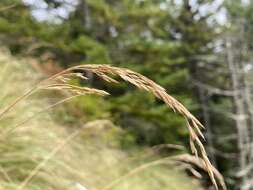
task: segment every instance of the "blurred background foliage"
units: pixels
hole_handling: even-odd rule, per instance
[[[247,0],[129,0],[0,0],[0,42],[16,57],[29,57],[33,69],[44,76],[49,75],[68,67],[80,64],[107,64],[132,69],[152,79],[167,89],[168,93],[178,99],[193,113],[199,117],[207,128],[206,135],[209,155],[214,164],[225,176],[229,189],[247,190],[248,179],[251,179],[253,171],[249,172],[246,182],[239,173],[245,169],[240,160],[243,154],[240,148],[240,139],[244,139],[238,129],[239,113],[237,107],[239,98],[243,99],[243,114],[247,115],[247,131],[242,134],[249,134],[250,142],[253,142],[252,124],[251,96],[246,94],[252,91],[252,45],[253,1]],[[174,113],[159,101],[149,94],[137,90],[132,86],[124,83],[116,84],[106,84],[90,73],[85,73],[89,78],[86,84],[77,80],[71,82],[103,89],[111,93],[112,97],[99,98],[91,96],[80,97],[66,103],[53,114],[53,119],[63,125],[74,126],[99,119],[111,121],[125,132],[125,136],[119,140],[121,145],[125,148],[133,149],[167,143],[178,144],[188,146],[187,130],[184,126],[183,118]],[[245,158],[249,164],[253,161],[251,147]],[[53,98],[59,98],[60,94],[45,94]],[[238,97],[232,93],[238,91],[242,94]],[[231,68],[231,62],[235,67],[235,73]],[[0,101],[1,108],[4,101]],[[9,85],[4,82],[0,85]],[[237,81],[238,85],[232,85]]]

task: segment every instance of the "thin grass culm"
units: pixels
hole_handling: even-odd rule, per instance
[[[0,119],[8,112],[17,104],[24,99],[39,90],[55,90],[66,91],[72,96],[91,94],[99,95],[101,96],[108,95],[108,93],[102,90],[74,85],[69,84],[69,81],[74,78],[78,78],[82,80],[86,80],[88,79],[84,74],[88,72],[92,73],[96,75],[103,80],[110,82],[119,82],[112,77],[119,77],[124,80],[132,84],[138,88],[147,91],[151,93],[156,97],[164,102],[167,106],[171,108],[176,112],[180,113],[185,119],[189,132],[190,145],[192,152],[196,157],[200,157],[204,161],[205,168],[209,175],[211,180],[217,190],[218,186],[215,179],[219,179],[215,174],[214,169],[207,156],[204,146],[201,141],[204,137],[200,129],[205,127],[178,101],[167,93],[165,89],[148,78],[140,74],[135,72],[128,69],[115,67],[107,65],[99,65],[91,64],[89,65],[80,65],[69,68],[58,73],[40,82],[34,87],[25,94],[21,96],[9,106],[3,110],[0,114]],[[224,183],[219,181],[222,185]]]

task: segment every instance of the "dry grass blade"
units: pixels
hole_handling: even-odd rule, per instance
[[[0,135],[4,138],[3,139],[8,137],[8,135],[16,129],[22,126],[39,115],[39,114],[44,113],[53,108],[68,101],[77,97],[81,96],[83,95],[73,95],[75,96],[71,96],[63,99],[41,110],[36,113],[34,113],[34,114],[23,121],[15,125],[4,132],[3,131],[3,135]]]
[[[33,93],[37,91],[37,88],[35,87],[29,90],[23,95],[19,97],[13,102],[5,108],[2,110],[0,110],[0,120],[1,120],[3,116],[9,112],[14,106],[24,99],[28,97],[33,94]]]
[[[206,170],[205,164],[204,160],[200,159],[195,159],[197,158],[187,154],[182,154],[184,155],[180,155],[172,157],[173,160],[175,160],[186,163],[197,166],[197,167],[201,169]],[[219,182],[223,189],[225,190],[227,189],[225,183],[224,184],[224,179],[223,177],[215,167],[212,167],[212,172],[213,170],[214,175]]]
[[[161,159],[150,162],[142,165],[134,169],[122,176],[113,181],[101,189],[102,190],[108,190],[112,188],[124,180],[136,174],[141,172],[146,169],[150,167],[164,164],[168,165],[169,164],[173,164],[173,161],[168,157]]]
[[[71,79],[68,77],[74,77],[78,76],[82,79],[86,79],[87,78],[83,76],[81,77],[79,73],[75,74],[75,73],[59,73],[51,77],[40,82],[21,96],[19,97],[12,103],[2,110],[0,110],[0,121],[5,114],[6,114],[14,107],[20,102],[26,98],[32,95],[38,91],[47,89],[48,90],[66,90],[74,94],[75,95],[81,95],[92,94],[102,96],[108,95],[110,94],[105,91],[93,88],[83,87],[72,85],[67,84],[68,79]],[[66,75],[66,80],[62,80],[62,75]],[[62,83],[56,83],[58,79]]]
[[[18,190],[23,190],[29,183],[36,175],[46,164],[50,159],[62,149],[81,132],[79,131],[86,127],[87,129],[87,126],[85,126],[77,130],[71,134],[61,143],[52,150],[49,155],[34,168],[31,172],[23,181],[23,182],[19,185]]]
[[[182,169],[189,169],[192,173],[194,175],[199,178],[201,178],[201,174],[196,171],[193,167],[189,166],[189,164],[192,165],[196,166],[201,169],[206,170],[206,168],[203,160],[201,159],[195,159],[197,158],[187,154],[183,154],[185,155],[176,156],[172,156],[166,157],[156,160],[143,164],[133,169],[129,172],[114,180],[110,183],[102,188],[101,190],[107,190],[111,189],[121,182],[132,176],[144,171],[145,170],[151,167],[157,166],[160,165],[174,165],[178,163],[180,163],[182,167]],[[213,172],[215,173],[215,177],[221,182],[222,187],[226,190],[226,186],[223,182],[223,178],[221,174],[213,167]],[[182,164],[185,163],[187,164]]]
[[[3,12],[16,7],[18,4],[12,4],[7,6],[1,7],[0,8],[0,12]]]
[[[105,91],[92,88],[85,87],[81,87],[73,85],[65,84],[51,84],[53,85],[42,86],[41,89],[56,90],[61,90],[59,91],[66,90],[75,94],[80,95],[91,94],[103,96],[108,95],[110,94]]]
[[[2,111],[2,113],[0,113],[0,118],[9,111],[18,103],[25,98],[31,95],[39,90],[47,89],[48,90],[62,90],[60,91],[67,90],[69,93],[70,91],[73,95],[62,100],[54,104],[53,104],[48,107],[44,109],[43,109],[37,113],[23,121],[24,122],[19,123],[13,127],[12,127],[5,132],[1,136],[2,138],[6,138],[8,135],[9,134],[16,129],[29,121],[41,113],[42,113],[56,106],[76,97],[82,96],[83,95],[92,94],[102,96],[108,95],[110,94],[105,91],[92,88],[75,86],[74,85],[62,84],[53,84],[45,86],[43,85],[37,86],[30,90],[25,94],[16,99],[11,105]]]

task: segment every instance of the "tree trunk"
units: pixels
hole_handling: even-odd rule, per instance
[[[244,100],[245,100],[245,96],[243,93],[243,81],[241,76],[242,72],[242,68],[240,68],[240,64],[235,62],[236,52],[232,50],[234,45],[232,39],[227,38],[225,43],[226,46],[227,62],[231,80],[231,86],[233,93],[233,97],[234,112],[235,116],[234,118],[237,131],[237,135],[238,157],[238,169],[237,176],[239,180],[238,187],[238,189],[243,190],[248,190],[251,188],[248,186],[249,182],[249,171],[248,169],[250,164],[248,159],[250,154],[250,149],[249,145],[250,145],[248,121],[248,116],[246,112]]]

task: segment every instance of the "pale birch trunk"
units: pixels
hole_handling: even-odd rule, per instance
[[[244,87],[242,78],[240,75],[242,74],[240,64],[235,62],[236,60],[235,56],[236,56],[235,48],[233,42],[231,38],[227,38],[225,43],[226,47],[227,60],[228,68],[230,74],[231,80],[231,90],[234,92],[233,95],[234,114],[235,125],[237,130],[237,135],[238,157],[238,172],[237,170],[238,183],[237,185],[239,190],[249,190],[252,188],[248,185],[249,183],[249,176],[250,170],[248,169],[250,165],[249,161],[250,149],[249,144],[250,146],[249,130],[248,121],[248,117],[245,106],[245,96],[243,88]]]

